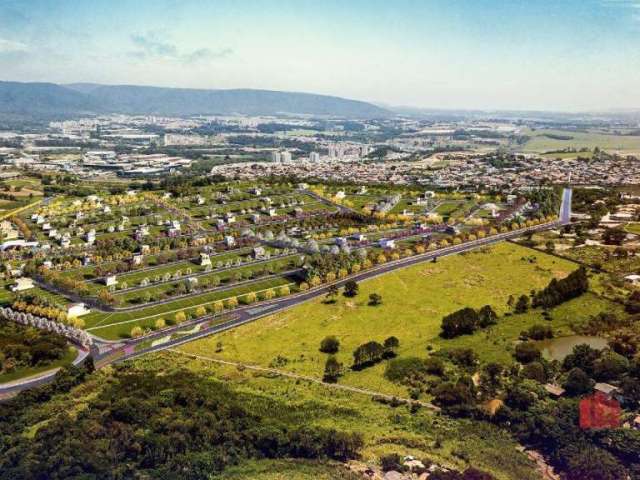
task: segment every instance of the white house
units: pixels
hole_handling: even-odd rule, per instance
[[[105,277],[105,284],[108,288],[110,286],[114,286],[118,283],[116,275],[113,275]]]
[[[395,240],[393,239],[389,239],[383,238],[378,241],[379,248],[380,247],[384,249],[392,249],[396,248]]]
[[[86,308],[85,303],[73,303],[67,305],[67,315],[69,318],[73,318],[81,316],[90,313],[90,309]]]
[[[631,274],[624,277],[625,281],[632,284],[632,285],[636,285],[640,284],[640,275],[636,274]]]
[[[200,265],[203,266],[210,266],[212,265],[211,260],[209,254],[205,253],[200,253]]]
[[[16,283],[10,289],[14,292],[22,291],[30,289],[34,287],[33,281],[31,278],[25,277],[20,277],[15,280]]]
[[[235,246],[236,243],[234,237],[232,236],[225,236],[224,240],[225,244],[229,247],[231,247]]]

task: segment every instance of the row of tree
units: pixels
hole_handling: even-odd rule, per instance
[[[454,338],[461,335],[472,334],[478,329],[488,327],[497,323],[497,314],[490,305],[484,305],[481,309],[477,310],[469,307],[465,307],[446,316],[442,320],[440,335],[444,338]]]

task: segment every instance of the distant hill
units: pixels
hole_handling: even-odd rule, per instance
[[[269,115],[281,113],[323,115],[356,118],[383,117],[389,115],[389,111],[369,103],[331,96],[302,93],[244,89],[219,90],[187,89],[121,85],[77,84],[63,85],[41,83],[0,82],[0,114],[52,117],[86,113],[118,113],[164,115],[223,114]]]

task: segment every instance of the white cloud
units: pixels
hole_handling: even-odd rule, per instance
[[[208,48],[198,48],[194,50],[186,51],[181,51],[175,43],[171,42],[166,34],[155,32],[149,32],[145,34],[137,34],[131,35],[131,41],[137,49],[129,54],[139,60],[160,59],[178,61],[184,63],[193,63],[226,57],[232,54],[233,50],[229,48],[224,48],[216,50],[212,50]]]
[[[0,38],[0,53],[10,53],[25,52],[28,50],[28,46],[24,43]]]

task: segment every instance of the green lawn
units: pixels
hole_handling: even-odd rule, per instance
[[[580,132],[557,130],[538,129],[534,131],[530,130],[523,131],[523,134],[532,137],[524,146],[523,151],[543,152],[551,150],[558,150],[571,147],[579,150],[584,147],[592,149],[597,146],[601,149],[608,150],[623,150],[636,151],[640,150],[640,136],[634,136],[614,135],[596,131]],[[549,138],[546,134],[553,136],[556,135],[562,137],[573,137],[570,139],[565,139]]]
[[[490,303],[499,314],[505,314],[509,295],[519,295],[546,286],[551,278],[564,277],[577,267],[574,263],[508,243],[503,243],[486,250],[443,258],[436,263],[426,263],[393,272],[360,284],[360,294],[354,299],[339,298],[337,304],[325,304],[319,299],[214,337],[180,347],[188,353],[210,354],[218,341],[225,347],[218,356],[224,359],[268,366],[279,356],[285,358],[282,368],[288,371],[321,377],[326,356],[318,351],[319,342],[327,335],[336,335],[342,344],[337,358],[348,367],[352,362],[352,352],[359,345],[371,340],[382,341],[392,334],[400,339],[399,356],[425,356],[427,345],[444,346],[455,345],[456,341],[444,341],[439,338],[441,320],[444,315],[466,306],[478,308]],[[359,372],[347,371],[341,382],[394,394],[407,395],[404,388],[383,379],[384,363]],[[535,323],[543,321],[540,311],[521,316],[502,318],[493,335],[504,344],[515,341],[520,331]],[[458,341],[475,343],[483,358],[490,359],[495,346],[484,341],[484,332]],[[578,299],[574,305],[563,306],[551,314],[565,324],[583,309]],[[377,307],[367,305],[369,293],[382,294],[383,304]],[[594,305],[584,306],[585,314],[598,313],[603,305],[593,300]],[[509,357],[509,352],[497,354],[503,359]]]

